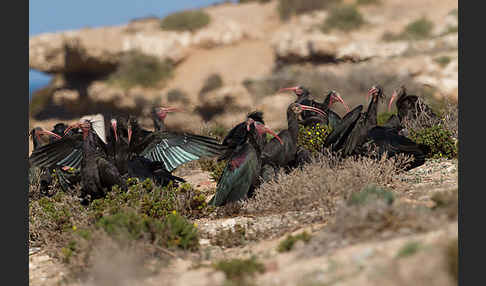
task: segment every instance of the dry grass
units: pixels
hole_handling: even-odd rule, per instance
[[[245,212],[253,214],[270,213],[278,213],[288,211],[313,210],[323,209],[334,214],[338,202],[342,200],[348,200],[353,193],[361,190],[371,182],[379,186],[389,184],[394,180],[394,176],[399,170],[399,164],[402,164],[403,158],[375,160],[368,158],[362,157],[339,160],[337,155],[321,155],[311,163],[292,171],[288,174],[279,173],[277,180],[263,183],[255,192],[254,197],[243,203],[243,208]]]

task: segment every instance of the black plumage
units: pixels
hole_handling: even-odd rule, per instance
[[[262,178],[266,181],[274,177],[278,168],[286,168],[288,169],[296,165],[297,145],[297,141],[299,129],[299,116],[305,111],[312,111],[322,115],[324,114],[321,110],[317,108],[296,103],[291,103],[287,109],[287,116],[288,128],[283,130],[278,133],[278,137],[273,138],[266,144],[264,146],[262,154]]]
[[[264,136],[268,132],[276,134],[263,124],[250,118],[246,123],[245,129],[247,133],[245,141],[236,146],[229,159],[217,184],[216,194],[213,196],[208,204],[215,206],[221,206],[231,202],[235,202],[247,198],[260,183],[259,177],[261,172],[261,154],[263,146],[259,144],[260,140],[260,136]]]

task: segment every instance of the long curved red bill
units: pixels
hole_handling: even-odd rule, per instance
[[[391,109],[391,106],[394,100],[397,96],[397,92],[395,91],[394,91],[390,99],[388,106],[388,111],[392,110]]]
[[[350,110],[350,109],[346,103],[344,101],[341,96],[337,93],[334,94],[337,100],[338,101],[343,104],[346,109],[347,112],[351,111]]]
[[[74,128],[78,128],[80,127],[80,123],[76,123],[74,124],[73,124],[69,126],[68,127],[64,132],[64,136],[71,130]]]
[[[282,88],[278,90],[279,94],[280,92],[289,91],[293,91],[295,92],[299,87],[300,86],[296,86],[292,87]]]
[[[328,116],[320,109],[313,107],[305,105],[300,104],[300,106],[302,109],[303,110],[312,111],[318,113],[323,116],[326,117]]]
[[[62,137],[57,134],[54,133],[50,131],[43,129],[39,131],[40,134],[44,134],[52,136],[56,138],[57,139],[61,139]]]
[[[270,134],[276,138],[280,143],[282,146],[283,144],[283,142],[279,136],[271,129],[268,126],[264,125],[263,125],[265,132]]]

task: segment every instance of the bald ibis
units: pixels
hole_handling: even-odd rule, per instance
[[[311,126],[317,123],[328,124],[334,127],[341,121],[341,117],[336,113],[330,109],[330,108],[334,102],[338,102],[342,103],[345,107],[348,112],[349,108],[342,98],[339,93],[333,90],[329,91],[322,103],[320,103],[312,99],[309,91],[304,87],[299,85],[299,86],[284,88],[279,90],[279,92],[286,91],[293,91],[297,98],[295,102],[301,104],[318,108],[324,112],[324,116],[312,111],[304,111],[301,115],[302,119],[301,123],[305,126]]]
[[[419,145],[398,133],[397,129],[391,127],[377,126],[377,109],[379,100],[383,97],[382,89],[378,86],[373,86],[368,93],[372,98],[366,113],[361,113],[362,105],[358,106],[343,118],[343,122],[336,127],[326,139],[324,144],[325,148],[330,146],[332,151],[341,151],[341,156],[358,155],[363,155],[368,156],[369,146],[377,146],[380,157],[386,151],[389,156],[394,156],[398,154],[404,154],[413,156],[414,160],[407,168],[407,170],[422,165],[424,161],[427,149],[424,145]]]
[[[222,206],[228,203],[238,201],[247,198],[248,196],[259,183],[259,179],[261,168],[261,154],[263,146],[259,145],[259,137],[267,133],[274,134],[277,136],[270,128],[259,122],[249,118],[246,122],[246,140],[243,142],[239,142],[228,161],[218,182],[216,193],[207,204],[215,206]]]
[[[126,184],[115,165],[108,158],[106,152],[106,140],[103,116],[99,115],[91,118],[82,118],[79,122],[72,125],[66,130],[66,134],[71,128],[80,128],[83,134],[74,134],[70,136],[66,136],[56,141],[42,147],[34,151],[30,158],[30,162],[34,165],[42,167],[68,166],[75,168],[80,168],[82,191],[84,196],[91,196],[91,200],[104,196],[107,191],[111,191],[112,186],[117,185],[126,190]]]
[[[288,128],[279,132],[277,137],[276,137],[271,140],[264,146],[262,154],[262,176],[265,182],[273,177],[274,177],[276,171],[280,168],[288,168],[291,163],[295,164],[297,151],[297,141],[299,129],[298,121],[303,111],[312,111],[325,116],[324,112],[317,108],[297,103],[291,103],[287,109],[287,116]]]
[[[246,120],[238,124],[231,129],[222,141],[222,145],[227,147],[227,151],[221,156],[217,159],[218,161],[225,160],[231,157],[232,153],[236,148],[238,146],[242,145],[247,139],[247,124],[249,119],[251,119],[262,124],[264,124],[263,116],[263,112],[259,111],[254,111],[247,114]],[[263,146],[267,141],[265,136],[258,136],[259,145]]]
[[[400,124],[397,124],[396,120],[391,117],[387,123],[387,127],[388,126],[394,127],[398,129],[402,129],[405,120],[412,120],[417,118],[419,114],[424,115],[432,119],[437,119],[438,117],[429,106],[424,103],[418,96],[414,95],[408,95],[405,86],[401,85],[401,86],[394,90],[388,105],[388,109],[390,112],[393,101],[396,99],[396,103],[398,119]],[[404,129],[403,132],[407,132]]]

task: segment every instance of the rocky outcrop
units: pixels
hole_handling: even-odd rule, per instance
[[[178,32],[164,31],[160,29],[160,20],[151,18],[145,21],[139,20],[122,26],[93,28],[57,33],[51,33],[34,36],[29,39],[29,68],[48,73],[78,73],[98,75],[108,74],[114,70],[125,52],[136,50],[142,53],[158,57],[162,60],[169,59],[177,63],[187,57],[191,47],[211,48],[223,45],[233,44],[245,38],[253,37],[256,35],[250,32],[237,22],[221,16],[214,16],[210,25],[196,32]]]

